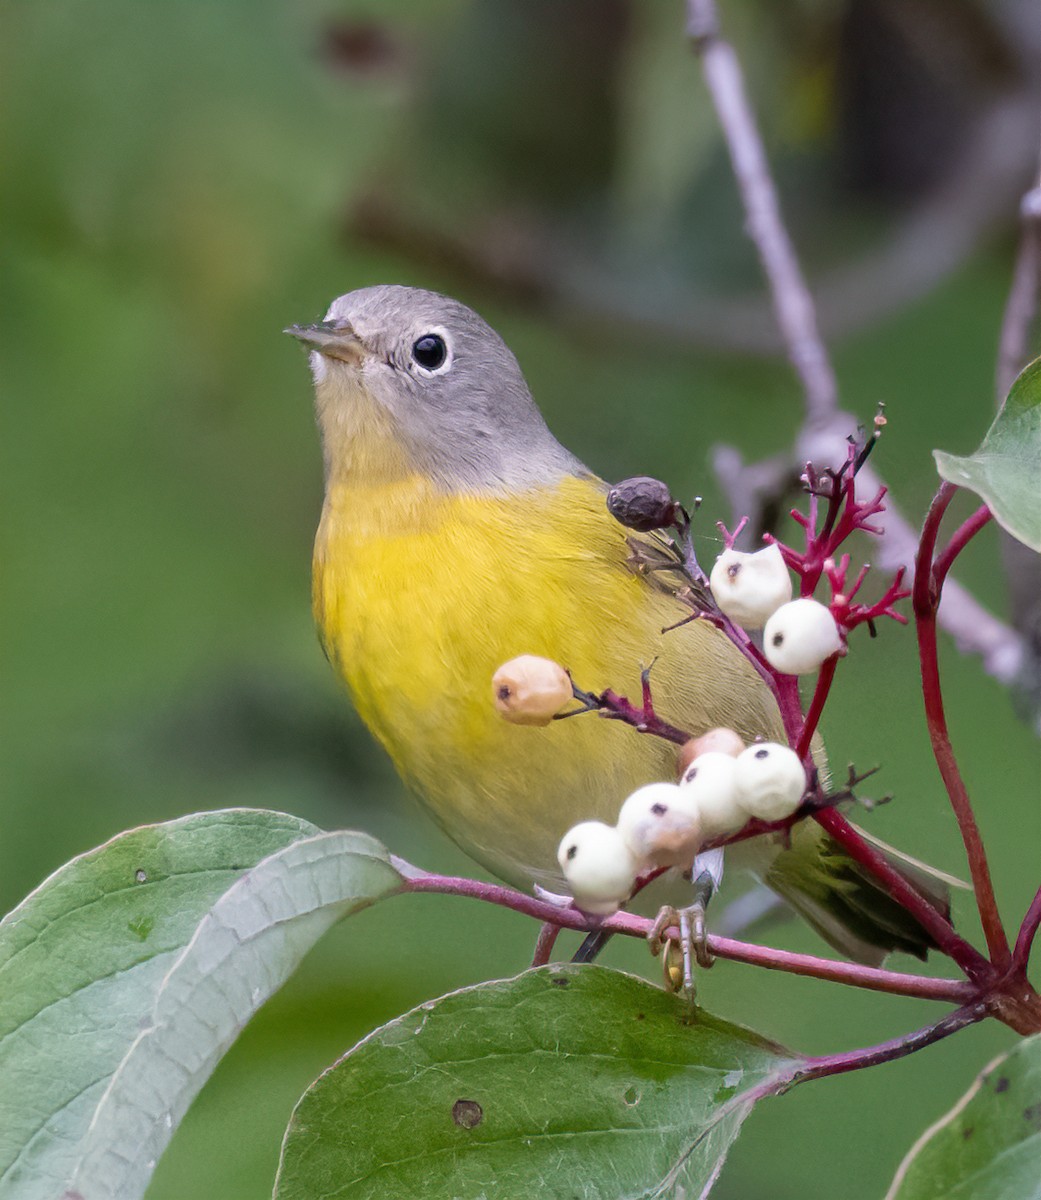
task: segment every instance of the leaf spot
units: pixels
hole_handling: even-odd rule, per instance
[[[623,1100],[626,1105],[631,1107],[637,1105],[640,1100],[640,1093],[638,1089],[633,1086],[629,1086],[623,1094]]]
[[[458,1099],[452,1106],[452,1119],[455,1124],[466,1129],[473,1129],[483,1121],[483,1110],[481,1105],[474,1100]]]
[[[135,879],[138,884],[147,882],[148,877],[146,872],[142,869],[137,869],[135,873]]]
[[[995,1081],[994,1089],[997,1094],[1000,1094],[1004,1092],[1009,1088],[1010,1084],[1008,1077],[1002,1076]]]

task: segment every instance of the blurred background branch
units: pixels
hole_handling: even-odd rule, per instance
[[[1041,287],[1041,178],[1040,174],[1034,186],[1023,198],[1020,207],[1021,227],[1009,295],[1006,303],[999,341],[996,374],[996,403],[1000,406],[1018,373],[1037,350],[1036,334],[1039,291]],[[1041,733],[1041,556],[1002,530],[1000,536],[1005,573],[1009,583],[1010,620],[1023,639],[1026,649],[1020,681],[1028,717],[1033,717]]]
[[[529,4],[533,20],[525,21],[516,0],[475,4],[447,55],[417,80],[411,163],[393,155],[374,185],[349,207],[349,225],[370,239],[570,314],[577,321],[621,319],[653,337],[769,355],[785,350],[769,301],[751,281],[747,261],[731,239],[733,218],[724,220],[719,135],[691,106],[668,7],[648,12],[621,0]],[[768,7],[736,3],[727,14],[747,43],[753,19],[756,38],[746,55],[760,96],[784,81],[793,87],[771,114],[769,134],[797,240],[812,248],[811,272],[825,334],[846,334],[911,303],[958,266],[986,234],[1003,223],[1026,184],[1038,128],[1036,86],[1041,47],[1029,0],[988,7],[921,0],[855,0],[850,3]],[[455,189],[450,217],[444,175],[464,159],[487,167],[477,188]],[[519,113],[507,99],[522,81],[537,98]],[[566,84],[556,67],[565,46],[575,51]],[[481,111],[457,108],[463,94]]]
[[[837,386],[830,360],[817,329],[815,308],[779,211],[776,191],[755,122],[746,98],[740,65],[730,45],[721,38],[714,0],[688,0],[688,33],[703,65],[706,81],[724,133],[746,212],[748,232],[760,255],[789,357],[804,387],[805,416],[794,459],[786,463],[776,457],[746,468],[733,448],[718,447],[713,461],[722,486],[730,496],[734,520],[753,514],[751,542],[758,542],[764,511],[777,512],[804,462],[834,467],[846,459],[847,437],[856,431],[855,419],[838,410]],[[1022,635],[993,616],[966,590],[951,583],[946,591],[939,619],[964,653],[980,655],[987,671],[1006,684],[1022,684],[1031,651]],[[1023,364],[1027,325],[1033,309],[1037,268],[1033,220],[1025,226],[1005,329],[1014,324],[1020,334],[1016,346],[1011,335],[1002,337],[1001,356]],[[875,542],[877,561],[891,574],[902,567],[913,580],[917,534],[890,497],[883,535]],[[857,481],[868,496],[884,485],[871,468],[865,468]],[[1033,212],[1032,191],[1023,204],[1024,215]],[[1020,280],[1029,273],[1029,284]]]

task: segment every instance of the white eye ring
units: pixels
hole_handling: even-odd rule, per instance
[[[444,330],[436,327],[423,331],[413,342],[410,353],[410,361],[418,374],[429,377],[445,373],[452,365],[453,357],[450,342]]]

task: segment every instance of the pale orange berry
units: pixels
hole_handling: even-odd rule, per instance
[[[504,719],[516,724],[541,726],[549,724],[555,715],[565,707],[573,695],[571,679],[560,665],[548,659],[532,655],[522,655],[500,666],[492,678],[492,693],[495,706]]]

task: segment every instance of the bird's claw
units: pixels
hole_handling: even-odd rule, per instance
[[[681,990],[692,996],[695,990],[693,961],[703,968],[712,967],[714,958],[708,950],[705,920],[705,902],[699,898],[690,906],[679,909],[667,905],[660,910],[648,934],[648,943],[653,955],[663,955],[663,969],[666,986],[673,991]],[[679,928],[679,939],[669,935],[668,931],[673,928]]]

